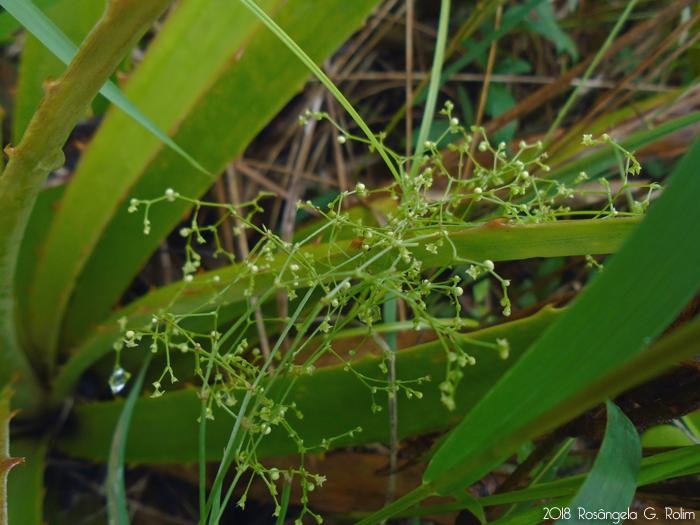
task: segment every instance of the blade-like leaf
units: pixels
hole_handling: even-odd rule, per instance
[[[388,436],[385,413],[371,413],[371,392],[340,365],[318,369],[313,375],[298,378],[289,402],[294,401],[305,417],[301,420],[291,418],[290,422],[307,444],[318,444],[325,439],[362,426],[363,431],[334,442],[333,447],[386,440]],[[200,401],[193,389],[164,394],[161,398],[140,399],[134,411],[126,460],[162,463],[197,461],[197,419],[200,413]],[[401,399],[399,406],[399,434],[404,437],[447,428],[459,418],[442,405],[437,384],[445,374],[445,352],[439,343],[433,342],[397,352],[397,368],[399,379],[413,379],[430,375],[434,380],[421,386],[422,398]],[[477,349],[463,339],[461,344],[476,356],[478,364],[464,370],[464,378],[456,393],[457,409],[462,413],[475,404],[521,353],[559,314],[551,309],[547,309],[530,318],[471,333],[469,338],[493,342],[497,338],[507,338],[511,345],[511,357],[504,361],[493,350]],[[107,445],[112,428],[122,409],[123,401],[90,403],[76,409],[76,425],[60,439],[59,448],[69,454],[98,460],[107,458]],[[231,420],[225,413],[216,413],[216,419],[207,424],[207,459],[220,459],[230,432]],[[286,434],[275,430],[263,440],[256,452],[260,457],[296,453],[296,445]],[[378,358],[366,358],[353,365],[357,371],[371,377],[382,378]],[[168,429],[168,440],[153,439],[155,428]],[[288,379],[284,379],[275,388],[275,392],[284,392]],[[336,417],[340,409],[344,417]]]
[[[2,12],[0,15],[0,39],[6,39],[11,37],[13,33],[22,27],[18,20],[7,12]],[[35,0],[34,2],[37,7],[44,9],[49,8],[60,0]]]
[[[198,172],[120,113],[110,112],[84,156],[53,223],[33,285],[31,324],[36,331],[34,344],[39,348],[56,349],[65,318],[64,343],[73,344],[86,334],[95,322],[101,321],[162,238],[180,220],[187,206],[179,202],[153,209],[151,235],[141,237],[142,218],[127,213],[126,203],[130,197],[154,197],[171,187],[185,195],[201,195],[211,184],[211,179]],[[231,158],[240,153],[252,138],[302,85],[308,71],[237,2],[226,0],[190,0],[179,3],[126,87],[127,96],[141,107],[147,107],[158,127],[172,130],[176,141],[214,172],[220,171]],[[325,2],[323,10],[312,0],[268,0],[261,4],[285,26],[293,28],[293,36],[317,62],[326,57],[359,25],[378,0],[340,1]]]
[[[39,103],[44,94],[43,83],[48,80],[57,78],[65,68],[65,64],[58,59],[51,51],[31,34],[27,34],[24,40],[14,103],[12,135],[15,142],[19,141]],[[80,42],[92,27],[104,10],[104,4],[90,0],[62,0],[45,11],[47,15],[64,33],[71,42]],[[9,17],[8,12],[3,15]]]
[[[77,52],[77,46],[39,9],[29,0],[0,0],[0,4],[57,57],[65,64],[70,64]],[[112,81],[107,81],[99,92],[161,141],[184,158],[197,169],[203,172],[208,173],[200,164],[176,143],[151,120],[123,95],[120,89]]]
[[[460,425],[435,456],[425,474],[425,481],[457,487],[469,484],[502,459],[515,444],[507,439],[603,374],[619,366],[637,354],[665,328],[700,286],[700,243],[688,239],[685,224],[700,221],[700,208],[695,204],[700,195],[700,178],[694,176],[694,168],[700,161],[699,141],[680,163],[664,194],[657,202],[641,225],[561,321],[551,328]]]
[[[572,515],[566,519],[557,520],[557,524],[569,523],[581,525],[590,523],[592,518],[587,513],[600,511],[619,514],[628,509],[634,496],[641,455],[641,448],[639,436],[634,426],[619,408],[609,401],[607,405],[607,426],[601,448],[590,472],[569,506]]]
[[[9,477],[8,497],[9,496],[8,523],[12,525],[40,525],[44,524],[43,507],[44,495],[46,488],[44,482],[44,471],[46,467],[47,451],[47,440],[40,441],[32,438],[17,438],[12,441],[12,451],[14,455],[25,458],[25,462],[12,470]]]
[[[416,253],[425,268],[432,268],[447,264],[458,264],[461,257],[479,260],[489,258],[494,261],[612,252],[637,224],[636,220],[621,219],[612,221],[564,221],[534,225],[493,227],[486,225],[469,229],[448,230],[450,240],[434,254],[427,251]],[[216,295],[219,306],[230,305],[218,313],[220,322],[224,323],[231,317],[244,313],[246,298],[242,287],[225,284],[235,282],[242,265],[235,265],[197,277],[183,292],[183,283],[177,283],[148,294],[128,307],[116,313],[106,322],[93,332],[92,336],[74,351],[74,355],[60,372],[53,387],[57,402],[68,394],[83,371],[111,349],[118,336],[118,319],[125,316],[132,326],[147,325],[153,314],[163,308],[175,313],[189,313],[211,308],[211,298]],[[312,257],[318,269],[342,266],[359,250],[349,240],[332,245],[312,245],[301,250]],[[286,260],[284,256],[270,263],[269,269],[261,271],[256,276],[254,294],[259,296],[274,287],[274,277]],[[375,267],[382,268],[385,262],[380,259]],[[215,283],[214,276],[218,277],[219,284]]]
[[[620,393],[615,387],[631,386],[621,374],[627,364],[644,363],[647,373],[669,365],[668,356],[662,356],[655,365],[645,360],[643,350],[670,322],[700,287],[700,241],[688,239],[688,225],[700,220],[700,208],[695,204],[700,196],[700,178],[695,176],[695,167],[700,161],[700,142],[696,142],[677,167],[665,192],[636,231],[630,237],[602,272],[575,302],[571,309],[540,338],[519,362],[515,364],[449,436],[435,455],[424,475],[424,485],[361,522],[373,523],[415,504],[434,492],[452,492],[469,485],[501,462],[522,443],[568,420],[598,401],[600,395]],[[699,325],[693,324],[686,330],[676,330],[684,337],[695,334]],[[686,354],[694,350],[693,346],[683,345]]]
[[[128,515],[128,509],[124,479],[125,453],[133,411],[140,394],[148,367],[153,354],[149,354],[145,359],[124,405],[115,427],[110,449],[106,482],[107,508],[110,525],[128,525],[130,521]]]
[[[637,483],[640,487],[676,477],[697,474],[700,470],[700,444],[642,458]],[[524,489],[496,494],[479,498],[479,503],[485,507],[530,502],[538,500],[550,500],[549,506],[557,506],[554,500],[560,501],[563,505],[569,502],[572,496],[585,480],[585,474],[568,477],[553,481],[538,484]],[[397,515],[397,517],[426,516],[457,511],[463,509],[464,505],[460,502],[434,505],[427,505],[405,511]],[[542,521],[542,509],[538,505],[534,510],[538,511],[539,519],[538,523]],[[493,523],[511,523],[508,518]],[[512,523],[518,523],[517,519]]]
[[[43,396],[35,370],[29,365],[26,349],[20,349],[15,322],[15,303],[14,282],[20,243],[39,189],[52,169],[59,168],[64,159],[62,149],[72,129],[124,54],[132,47],[166,6],[169,0],[145,0],[135,4],[127,0],[114,0],[109,2],[105,14],[90,33],[73,61],[61,77],[49,85],[45,97],[30,123],[20,143],[15,147],[7,149],[9,161],[0,178],[0,208],[4,209],[0,217],[0,372],[0,384],[6,383],[13,370],[22,375],[16,398],[18,406],[33,407],[42,402]],[[40,356],[33,353],[35,369],[46,364]]]

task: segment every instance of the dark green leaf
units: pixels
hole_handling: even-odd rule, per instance
[[[607,426],[601,448],[590,472],[569,506],[571,513],[571,519],[560,519],[556,523],[560,525],[566,523],[584,525],[595,521],[587,513],[601,511],[618,515],[628,510],[635,493],[641,455],[641,447],[637,430],[621,410],[609,401],[607,405]]]
[[[670,322],[700,286],[700,242],[689,242],[687,225],[700,221],[700,208],[695,204],[700,196],[700,178],[694,176],[695,167],[700,161],[700,142],[697,142],[679,165],[664,194],[655,204],[641,225],[561,320],[550,329],[465,419],[437,453],[425,474],[426,482],[457,489],[477,479],[511,452],[522,439],[550,428],[575,414],[559,414],[546,422],[539,419],[602,375],[620,366],[641,352]],[[532,427],[536,420],[540,426]]]

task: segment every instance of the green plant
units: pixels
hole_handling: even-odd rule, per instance
[[[394,182],[382,191],[360,183],[323,207],[310,202],[299,206],[319,219],[295,239],[283,239],[257,221],[263,196],[241,204],[210,203],[198,198],[212,180],[123,115],[111,112],[87,151],[65,195],[43,193],[30,221],[17,276],[18,323],[11,318],[12,302],[5,301],[2,357],[22,373],[18,403],[29,417],[68,399],[85,370],[105,370],[99,359],[117,349],[117,364],[108,366],[112,391],[120,392],[146,353],[154,352],[151,396],[136,400],[140,386],[134,386],[126,405],[118,401],[82,402],[73,412],[79,432],[62,431],[57,448],[84,457],[110,461],[110,509],[123,521],[125,500],[119,475],[125,461],[200,462],[200,521],[217,524],[231,501],[237,484],[244,486],[237,503],[244,507],[248,473],[262,479],[271,493],[280,524],[288,511],[293,477],[299,481],[303,514],[319,517],[308,504],[309,493],[324,480],[301,463],[289,469],[268,466],[263,459],[279,453],[299,453],[382,440],[396,449],[398,439],[454,425],[453,409],[468,415],[435,451],[420,488],[364,520],[372,522],[404,513],[421,514],[413,505],[435,491],[455,498],[451,508],[466,508],[483,517],[483,506],[573,496],[581,478],[532,485],[523,500],[516,491],[476,501],[463,490],[529,441],[631,385],[653,375],[692,350],[698,321],[655,341],[700,285],[697,281],[698,247],[682,248],[682,220],[696,220],[693,203],[700,191],[690,174],[699,152],[694,146],[663,196],[616,257],[565,313],[546,310],[525,319],[467,333],[474,323],[462,317],[460,298],[471,282],[495,283],[505,316],[510,312],[508,279],[495,272],[497,262],[527,258],[611,253],[639,221],[613,217],[645,210],[656,186],[636,187],[626,177],[639,169],[629,151],[698,119],[697,113],[616,143],[606,135],[583,142],[603,148],[551,169],[540,144],[524,142],[509,155],[507,144],[490,144],[482,127],[463,127],[451,102],[442,107],[447,130],[440,136],[430,134],[443,61],[450,2],[444,0],[427,107],[414,156],[392,153],[314,63],[343,40],[338,27],[350,32],[375,2],[338,3],[321,10],[307,2],[266,2],[279,21],[297,33],[289,38],[254,2],[244,2],[294,53],[289,56],[242,7],[228,11],[194,0],[177,7],[125,90],[165,130],[176,126],[174,141],[215,174],[274,112],[266,106],[250,111],[245,101],[263,97],[279,107],[305,75],[294,56],[314,71],[357,121],[365,136],[357,136],[326,113],[311,110],[302,121],[330,120],[337,129],[339,143],[364,142],[383,158]],[[108,316],[110,308],[149,253],[188,209],[193,211],[179,231],[184,240],[183,280],[149,293]],[[25,136],[39,142],[35,159],[50,154],[36,128],[61,142],[80,112],[52,91]],[[642,463],[637,484],[649,483],[699,469],[696,455],[676,451]],[[226,109],[242,121],[239,129],[224,137],[212,117],[219,98],[202,94],[235,94],[242,110]],[[228,223],[260,240],[242,262],[224,248],[218,232]],[[33,200],[32,192],[20,186],[22,145],[0,180],[8,188],[0,198]],[[619,164],[624,185],[574,189],[574,181],[600,177],[609,164]],[[395,334],[407,328],[429,330],[437,340],[398,352]],[[588,212],[560,203],[581,191],[602,197],[602,210]],[[376,345],[378,356],[359,358],[333,345],[358,334],[361,347]],[[10,248],[26,224],[26,210],[0,225]],[[206,61],[180,43],[204,34],[215,47]],[[197,70],[172,79],[162,76],[174,53]],[[346,205],[370,196],[388,201],[378,216]],[[199,247],[213,242],[213,254],[234,264],[204,273],[207,256]],[[74,88],[83,109],[111,69],[104,68],[91,87]],[[367,399],[339,417],[332,392],[347,399]],[[155,421],[170,431],[167,443],[146,438]],[[119,164],[110,153],[117,137],[123,138],[128,156]],[[610,407],[609,435],[630,426]],[[205,494],[207,460],[220,464],[210,490]],[[542,521],[531,508],[515,508],[511,517]],[[41,491],[39,482],[21,484],[25,502]],[[18,446],[33,447],[36,460],[47,446],[17,437]],[[245,75],[277,80],[262,92]],[[341,362],[337,367],[316,366],[323,355],[331,353]],[[50,165],[38,161],[33,192]],[[7,252],[5,276],[11,276],[18,257]],[[633,467],[621,503],[635,490]],[[397,319],[398,302],[408,306],[408,321]],[[201,222],[211,207],[220,212],[213,222]],[[438,180],[447,182],[438,197],[430,189]],[[380,412],[385,394],[391,425]],[[554,221],[590,213],[595,219]],[[48,120],[46,107],[56,116],[57,133]],[[51,212],[51,200],[62,199],[58,213]],[[198,384],[174,391],[176,381]],[[449,170],[449,154],[456,157],[457,171]],[[111,450],[109,445],[114,426],[120,430]],[[611,462],[601,450],[603,472]],[[490,153],[490,166],[475,154]],[[274,312],[275,298],[287,308]],[[90,37],[110,45],[97,31]],[[80,76],[79,60],[69,70]],[[288,69],[277,71],[282,56]],[[194,357],[193,371],[183,360]],[[232,18],[241,31],[230,31]],[[133,41],[134,28],[123,28]]]

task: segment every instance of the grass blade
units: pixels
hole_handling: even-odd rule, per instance
[[[39,9],[29,0],[0,0],[1,5],[66,65],[72,61],[77,52],[77,46]],[[205,174],[210,173],[177,144],[150,119],[141,112],[134,104],[130,102],[113,82],[108,80],[100,90],[101,94],[121,109],[137,122],[185,159],[194,167]]]
[[[571,519],[558,519],[557,525],[568,523],[582,525],[590,523],[590,519],[580,515],[580,508],[588,512],[601,510],[612,513],[621,513],[628,508],[635,494],[637,475],[640,466],[641,450],[640,439],[635,427],[618,407],[609,401],[607,405],[607,427],[600,451],[590,472],[569,506],[572,513]]]
[[[516,444],[506,438],[568,398],[603,374],[614,369],[639,353],[665,328],[700,286],[700,242],[688,242],[685,225],[700,221],[700,208],[695,204],[700,195],[700,179],[694,176],[695,167],[700,161],[700,141],[696,143],[678,166],[664,194],[655,204],[646,218],[602,273],[579,298],[561,321],[551,328],[463,422],[433,459],[425,475],[426,482],[447,483],[448,477],[457,482],[453,486],[463,486],[481,475],[500,460],[505,451]],[[482,458],[479,465],[467,461],[477,456]],[[562,341],[566,341],[567,351],[561,352]],[[505,443],[510,443],[499,452],[494,452]],[[511,392],[523,394],[514,399]],[[563,422],[551,420],[551,426]]]
[[[111,442],[106,483],[107,508],[109,525],[129,525],[128,507],[124,482],[124,471],[125,455],[128,435],[134,409],[142,388],[145,376],[152,357],[152,353],[148,353],[124,405],[114,430],[114,435]]]
[[[695,239],[689,243],[687,225],[700,222],[700,208],[696,205],[700,194],[700,178],[695,176],[695,168],[700,162],[700,141],[697,141],[678,165],[665,192],[636,231],[629,237],[623,247],[571,307],[505,375],[453,431],[434,456],[424,475],[424,485],[361,523],[374,523],[393,515],[434,493],[450,493],[469,485],[500,463],[522,443],[570,419],[596,402],[600,391],[590,390],[586,397],[576,397],[596,382],[633,361],[672,320],[700,287],[700,243]],[[659,361],[656,370],[667,365],[667,361]]]

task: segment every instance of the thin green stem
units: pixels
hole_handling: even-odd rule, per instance
[[[388,403],[388,409],[390,432],[390,436],[389,451],[390,455],[389,462],[389,472],[387,483],[386,502],[389,503],[394,500],[396,491],[396,473],[398,457],[398,400],[396,382],[396,362],[397,340],[397,332],[387,332],[384,337],[386,343],[389,363],[388,370],[388,379],[389,385],[387,405]],[[398,300],[395,294],[391,293],[387,293],[383,309],[384,322],[392,324],[397,323],[397,312]]]
[[[287,33],[252,0],[240,0],[245,6],[269,28],[297,57],[329,91],[349,114],[366,136],[373,147],[381,156],[396,181],[400,180],[399,172],[395,164],[388,155],[386,149],[352,105],[330,79]]]
[[[441,82],[441,76],[448,30],[450,6],[450,0],[441,0],[441,7],[437,38],[432,67],[428,95],[419,133],[415,154],[417,161],[412,163],[411,170],[411,177],[415,177],[420,167],[419,159],[423,154],[425,150],[425,143],[428,139],[434,116],[437,100],[437,96]]]
[[[583,75],[582,81],[574,90],[562,108],[561,108],[543,140],[545,144],[549,143],[553,135],[578,98],[587,81],[593,73],[622,28],[623,25],[626,21],[639,0],[631,0],[628,4],[612,30]]]

